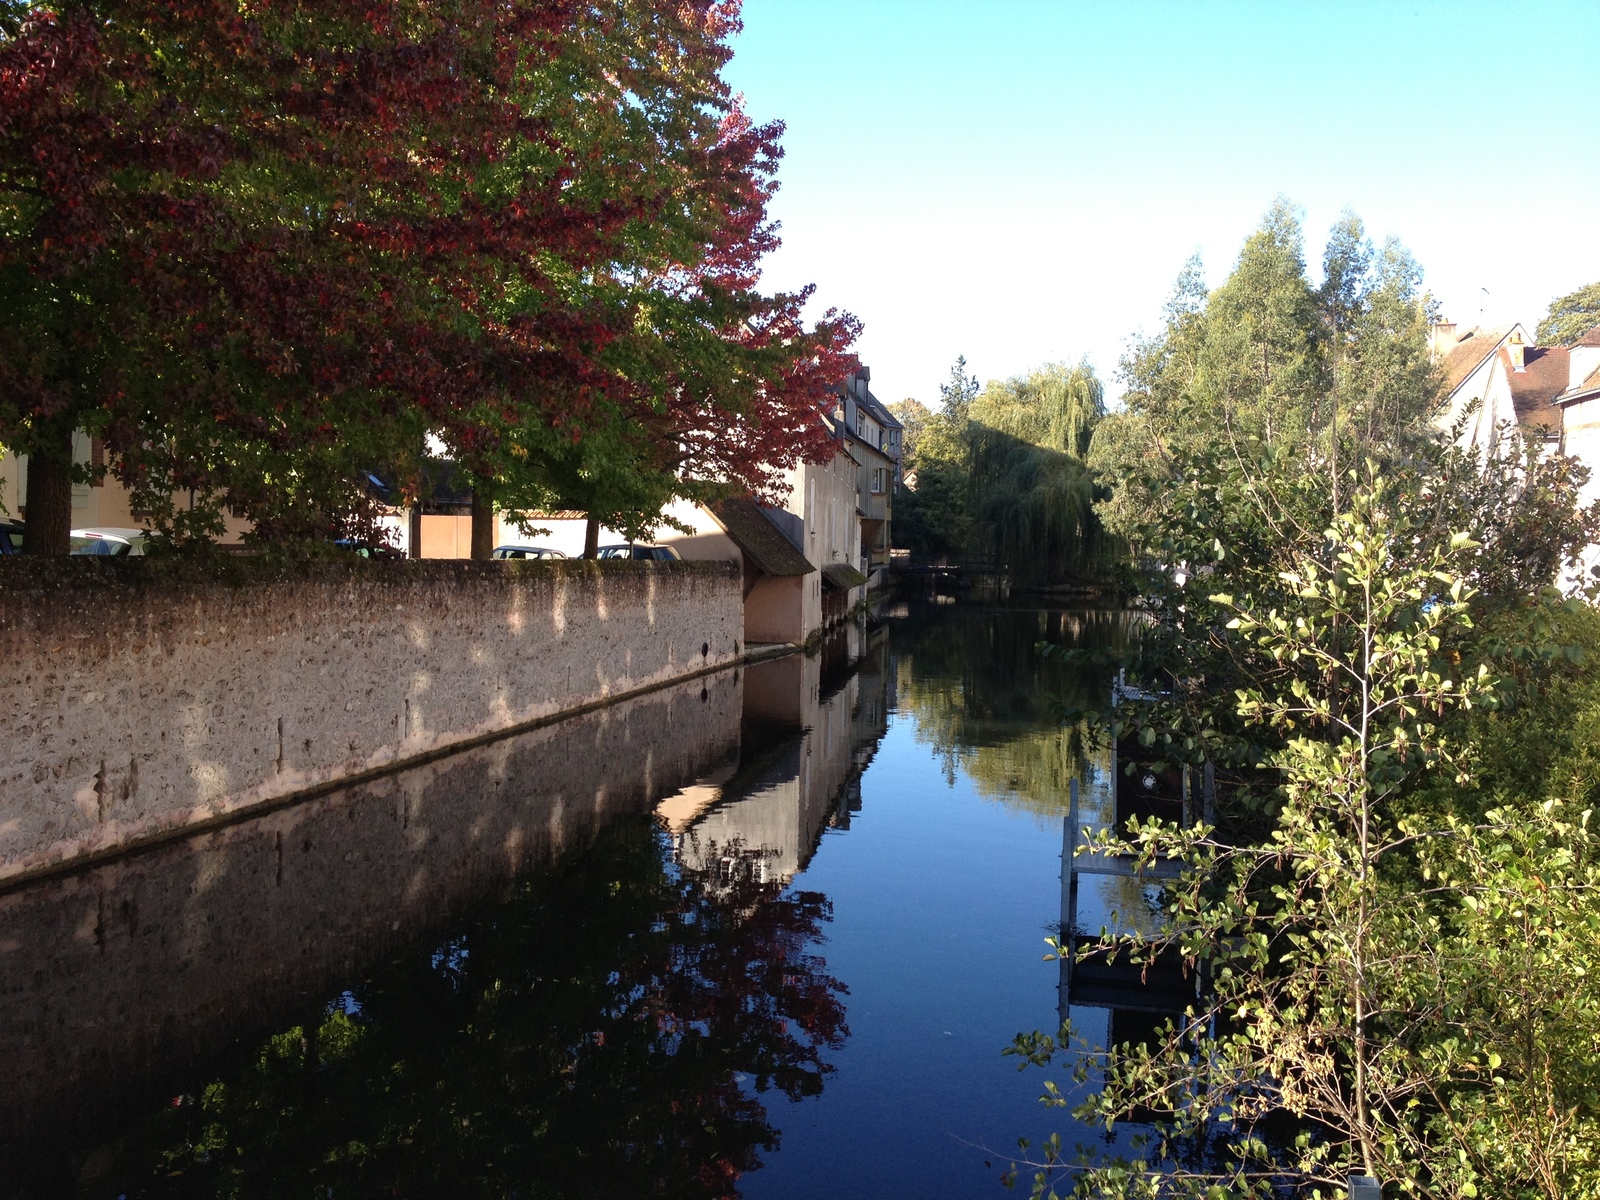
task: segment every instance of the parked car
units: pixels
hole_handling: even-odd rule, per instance
[[[334,542],[335,546],[351,552],[360,557],[384,560],[403,560],[407,557],[404,552],[385,542],[372,542],[349,539],[339,539]]]
[[[599,547],[597,557],[602,560],[613,559],[624,559],[670,561],[681,561],[681,556],[676,549],[669,546],[631,544],[610,545]]]
[[[117,556],[142,556],[146,554],[148,531],[134,528],[108,527],[74,529],[70,531],[70,555]]]
[[[517,559],[521,560],[536,559],[564,559],[568,557],[565,553],[550,548],[527,545],[508,544],[496,547],[493,552],[493,558],[499,560]]]
[[[23,532],[25,527],[23,522],[10,519],[0,519],[0,556],[20,554],[22,547]]]

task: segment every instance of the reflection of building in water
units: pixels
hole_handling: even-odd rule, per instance
[[[886,730],[890,701],[887,632],[870,634],[853,622],[827,642],[819,654],[789,656],[755,665],[745,674],[741,747],[736,758],[660,803],[656,812],[672,835],[677,861],[688,871],[730,887],[746,881],[785,884],[806,867],[827,827],[848,827],[851,812],[860,809],[860,777]]]

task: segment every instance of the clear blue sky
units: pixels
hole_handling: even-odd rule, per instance
[[[1417,255],[1447,316],[1462,323],[1539,320],[1552,296],[1600,278],[1600,162],[1594,130],[1595,49],[1600,45],[1600,0],[1569,3],[1135,2],[872,0],[748,0],[728,77],[755,119],[787,122],[781,190],[774,204],[785,245],[769,262],[766,285],[785,289],[816,282],[819,305],[849,308],[867,325],[860,348],[881,399],[915,396],[931,404],[957,353],[985,380],[1086,354],[1116,396],[1115,366],[1129,334],[1153,327],[1183,259],[1199,249],[1216,287],[1271,200],[1281,193],[1303,208],[1314,276],[1328,226],[1349,206],[1377,238],[1393,232]]]

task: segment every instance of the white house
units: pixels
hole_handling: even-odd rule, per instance
[[[1439,323],[1432,329],[1432,348],[1444,374],[1447,399],[1438,423],[1449,430],[1464,420],[1461,443],[1489,449],[1497,443],[1502,428],[1507,425],[1556,445],[1560,439],[1562,419],[1554,400],[1568,385],[1568,350],[1563,347],[1537,347],[1521,323],[1489,330],[1474,328],[1461,333],[1453,323]]]

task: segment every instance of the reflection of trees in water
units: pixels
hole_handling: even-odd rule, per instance
[[[90,1163],[94,1195],[417,1195],[421,1194],[725,1197],[779,1140],[760,1093],[778,1091],[793,1099],[818,1093],[830,1068],[821,1055],[847,1037],[840,985],[811,951],[831,913],[825,897],[760,882],[756,872],[729,872],[712,890],[668,867],[662,841],[650,826],[631,823],[607,832],[583,857],[520,881],[508,900],[455,923],[447,936],[392,963],[301,1023],[266,1039],[179,1105],[148,1116]]]
[[[952,781],[958,767],[973,780],[980,793],[1036,812],[1064,813],[1069,779],[1080,774],[1096,753],[1082,722],[1061,723],[1060,709],[1099,709],[1109,698],[1111,667],[1093,659],[1093,653],[1125,644],[1131,616],[1122,611],[1015,609],[960,604],[915,606],[911,618],[895,628],[899,706],[916,714],[918,740],[933,745]],[[1087,652],[1080,661],[1045,659],[1036,648],[1041,641]]]

